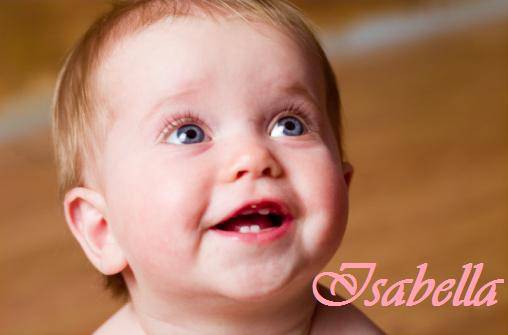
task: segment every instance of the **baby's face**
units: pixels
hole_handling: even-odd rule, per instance
[[[100,173],[108,221],[136,280],[140,292],[149,292],[159,297],[182,293],[206,295],[215,294],[242,299],[259,298],[290,284],[306,285],[334,253],[343,235],[347,216],[347,187],[337,146],[327,118],[324,80],[319,62],[284,34],[263,24],[250,25],[240,20],[226,19],[217,22],[199,17],[159,22],[118,42],[98,71],[98,88],[115,120],[107,136]],[[222,223],[239,209],[246,215],[251,205],[257,205],[251,214]]]

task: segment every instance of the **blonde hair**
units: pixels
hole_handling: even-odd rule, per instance
[[[102,60],[108,47],[123,37],[167,17],[192,15],[192,11],[196,10],[209,16],[230,14],[240,17],[248,22],[258,20],[263,21],[285,31],[307,50],[312,51],[321,62],[326,84],[327,112],[342,156],[341,126],[339,93],[332,68],[323,50],[312,31],[311,25],[297,8],[285,0],[133,0],[116,2],[111,10],[96,20],[71,51],[62,68],[56,86],[53,109],[53,138],[58,171],[59,193],[61,200],[67,191],[74,187],[84,185],[86,170],[91,168],[101,150],[104,137],[111,119],[111,115],[102,111],[94,95],[94,75]],[[110,288],[115,296],[129,297],[126,286],[121,274],[106,277],[106,287]]]

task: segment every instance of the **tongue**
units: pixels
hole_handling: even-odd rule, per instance
[[[258,225],[261,230],[273,227],[274,225],[270,218],[266,215],[252,214],[254,215],[242,215],[231,219],[220,225],[220,228],[227,231],[234,231],[239,232],[242,226],[247,226]]]

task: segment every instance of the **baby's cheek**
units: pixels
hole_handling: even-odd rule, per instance
[[[135,268],[141,266],[147,269],[160,267],[159,266],[164,263],[164,258],[168,258],[173,259],[182,255],[177,255],[179,241],[173,237],[179,235],[175,224],[171,224],[170,215],[165,213],[166,211],[171,212],[171,204],[167,203],[165,209],[161,209],[154,197],[154,192],[147,194],[139,189],[135,196],[118,208],[120,213],[118,217],[121,228],[120,233],[121,243],[130,265]]]
[[[199,182],[191,183],[186,182],[188,178],[171,178],[171,172],[176,173],[167,169],[162,172],[153,169],[147,170],[136,173],[123,180],[124,187],[130,191],[119,197],[115,209],[122,244],[131,267],[134,273],[153,278],[164,276],[179,275],[173,270],[177,268],[185,272],[185,264],[191,264],[194,255],[196,239],[194,238],[195,228],[199,222],[199,214],[200,204],[196,202],[205,195]]]
[[[302,238],[305,249],[311,253],[320,252],[329,253],[334,251],[339,245],[343,235],[347,221],[347,214],[348,206],[346,186],[340,168],[330,156],[326,155],[317,157],[305,163],[306,177],[301,178],[301,183],[300,193],[304,194],[303,199],[303,203],[306,209],[307,215],[303,228]]]

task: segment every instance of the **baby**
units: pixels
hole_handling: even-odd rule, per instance
[[[300,12],[283,0],[147,0],[122,2],[92,26],[67,59],[57,85],[53,116],[54,136],[66,222],[92,264],[107,277],[109,287],[128,298],[128,303],[95,332],[100,334],[381,334],[380,330],[355,307],[333,308],[318,304],[312,293],[312,279],[332,257],[341,241],[347,221],[348,188],[353,168],[343,160],[340,136],[339,96],[331,66]]]

